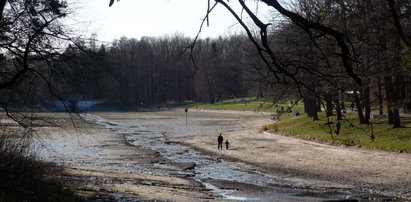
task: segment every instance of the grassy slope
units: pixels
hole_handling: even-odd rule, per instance
[[[289,106],[291,106],[290,102],[277,103],[277,105],[275,105],[270,102],[263,99],[249,98],[238,98],[236,99],[224,100],[223,102],[219,102],[215,104],[203,103],[193,103],[185,105],[187,107],[193,108],[212,109],[218,109],[241,110],[252,110],[269,111],[273,111],[273,112],[277,109],[281,109],[283,106],[285,110]],[[301,112],[302,112],[303,108],[302,104],[293,107],[293,110],[297,110]]]
[[[339,136],[331,133],[335,130],[335,124],[326,125],[328,120],[324,113],[319,113],[320,120],[315,121],[303,114],[297,117],[286,114],[281,115],[281,122],[266,127],[269,129],[282,131],[294,135],[301,136],[305,138],[331,142],[340,144],[353,145],[370,148],[375,148],[380,149],[411,152],[411,117],[402,117],[403,128],[392,129],[391,125],[386,124],[387,116],[375,116],[375,119],[371,120],[373,124],[373,129],[375,140],[371,141],[371,125],[358,124],[357,114],[353,113],[348,113],[344,114],[346,118],[341,123],[341,128]],[[217,104],[195,103],[187,105],[184,107],[213,109],[255,110],[268,111],[274,111],[278,108],[291,106],[289,101],[276,106],[261,99],[247,98],[247,102],[246,106],[240,99],[234,100],[228,100]],[[300,104],[293,107],[293,109],[303,113],[303,105]],[[329,121],[335,123],[335,115]]]
[[[350,145],[354,145],[371,148],[411,152],[411,117],[402,117],[403,127],[394,129],[390,125],[386,124],[387,116],[375,116],[375,119],[371,120],[373,124],[373,129],[375,140],[371,142],[371,134],[372,128],[370,125],[358,124],[357,118],[356,114],[349,113],[345,114],[347,118],[341,122],[341,128],[339,136],[330,132],[335,130],[335,124],[326,125],[327,121],[328,123],[325,113],[320,113],[319,116],[320,120],[316,121],[311,121],[313,120],[305,115],[297,117],[292,117],[285,115],[281,115],[281,122],[267,126],[267,128],[286,132],[294,135],[303,136],[310,139],[312,138],[317,140],[321,140]],[[330,117],[330,121],[334,123],[335,121],[335,117]]]

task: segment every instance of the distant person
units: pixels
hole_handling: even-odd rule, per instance
[[[223,145],[222,147],[224,139],[221,133],[220,134],[217,139],[218,141],[218,149],[222,149]]]
[[[226,148],[228,151],[229,147],[229,143],[230,144],[228,140],[228,138],[225,142]]]
[[[355,104],[353,103],[351,103],[351,110],[354,110]]]

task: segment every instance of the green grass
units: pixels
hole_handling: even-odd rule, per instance
[[[254,97],[252,98],[241,98],[226,100],[212,104],[206,103],[192,103],[184,105],[180,105],[180,107],[196,108],[209,109],[215,109],[238,110],[244,110],[271,111],[276,111],[276,109],[281,109],[282,106],[284,109],[288,109],[286,108],[291,106],[290,102],[285,102],[274,104],[271,101],[263,99],[258,99]],[[297,110],[301,113],[303,110],[303,105],[300,101],[299,105],[295,105],[292,109],[293,111]]]
[[[375,116],[375,119],[371,120],[375,139],[373,142],[370,137],[372,129],[371,125],[363,124],[358,123],[357,115],[353,113],[347,113],[345,120],[341,121],[341,128],[339,136],[331,133],[335,130],[335,117],[330,117],[330,121],[334,124],[326,125],[327,121],[328,123],[325,113],[319,113],[319,121],[314,121],[305,115],[294,117],[288,116],[285,114],[281,116],[281,122],[267,126],[265,126],[269,129],[282,131],[294,135],[301,136],[309,139],[313,139],[341,144],[360,146],[362,147],[386,150],[403,151],[411,153],[411,117],[402,117],[403,128],[392,128],[392,126],[386,123],[388,118],[385,116]]]
[[[300,136],[309,139],[313,139],[335,143],[349,145],[386,150],[403,151],[411,153],[411,117],[401,117],[403,128],[393,128],[387,122],[387,116],[375,116],[375,119],[371,120],[372,123],[375,140],[371,142],[371,126],[366,124],[359,124],[357,114],[355,113],[349,113],[343,114],[347,117],[341,123],[340,135],[332,134],[335,129],[336,116],[330,117],[330,121],[334,124],[326,125],[328,121],[324,113],[319,113],[319,121],[314,121],[303,113],[304,109],[303,103],[300,103],[292,108],[293,111],[298,111],[303,115],[295,117],[290,116],[286,113],[280,116],[281,122],[267,126],[268,129],[283,131],[293,135]],[[286,109],[291,105],[290,101],[283,101],[275,105],[270,101],[262,99],[252,98],[241,99],[233,99],[213,104],[205,103],[191,103],[179,106],[181,107],[211,109],[247,110],[268,111],[274,111],[283,107]],[[346,108],[350,108],[351,102],[345,102]]]

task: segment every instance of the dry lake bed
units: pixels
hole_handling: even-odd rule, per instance
[[[69,125],[71,119],[65,117],[67,124],[60,127],[43,127],[44,137],[37,143],[41,159],[45,161],[55,162],[64,167],[64,175],[52,177],[62,180],[67,188],[88,199],[97,200],[131,201],[148,200],[196,201],[201,200],[306,201],[348,200],[369,201],[406,201],[411,199],[411,155],[409,154],[326,145],[271,133],[264,133],[260,130],[262,126],[271,123],[269,114],[264,114],[251,112],[191,110],[186,114],[183,109],[140,112],[97,112],[80,114],[81,119],[74,121],[75,127]],[[230,143],[230,149],[217,150],[217,137],[220,132]]]

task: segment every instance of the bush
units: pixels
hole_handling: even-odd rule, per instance
[[[51,179],[46,179],[48,175],[52,174],[56,175],[60,175],[62,172],[61,168],[50,163],[41,162],[37,160],[34,148],[32,145],[34,139],[31,130],[18,130],[12,127],[13,131],[9,128],[0,126],[1,131],[0,134],[0,201],[62,201],[66,202],[75,201],[83,201],[83,199],[77,197],[71,192],[64,189],[60,181],[56,181]]]
[[[32,183],[40,179],[44,176],[45,172],[45,166],[40,162],[36,161],[35,153],[30,143],[32,142],[31,135],[29,130],[7,130],[3,127],[0,133],[0,184],[4,186],[16,186],[23,187],[32,185]]]

